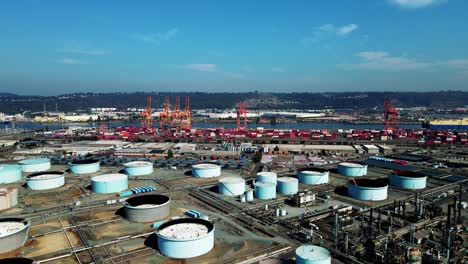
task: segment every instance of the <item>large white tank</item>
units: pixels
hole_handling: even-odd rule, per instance
[[[91,183],[93,192],[98,193],[114,193],[122,191],[128,189],[128,179],[127,175],[123,174],[103,174],[105,175],[96,176],[91,179]]]
[[[219,177],[221,174],[221,168],[219,165],[212,163],[202,163],[200,164],[196,164],[192,166],[192,176],[202,178],[208,178]]]
[[[44,190],[58,188],[64,185],[65,183],[65,179],[64,174],[63,172],[55,171],[48,171],[46,172],[42,172],[31,174],[26,177],[26,182],[29,189],[34,190]]]
[[[266,172],[261,172],[257,173],[256,177],[256,181],[259,182],[268,182],[276,184],[277,182],[277,174],[274,172],[268,172],[264,171]]]
[[[296,264],[331,264],[331,256],[330,252],[326,249],[322,247],[311,245],[305,245],[298,247],[295,252],[296,254]]]
[[[218,187],[219,193],[228,196],[236,196],[243,195],[246,189],[245,181],[243,178],[237,177],[222,177],[218,182]]]
[[[298,180],[297,178],[289,177],[281,177],[277,179],[277,191],[282,194],[287,195],[293,195],[297,193],[298,191],[298,184],[299,186]]]
[[[34,159],[29,159],[23,160],[18,162],[18,164],[22,166],[23,173],[24,172],[39,172],[49,170],[51,167],[50,159],[48,158],[36,158]]]

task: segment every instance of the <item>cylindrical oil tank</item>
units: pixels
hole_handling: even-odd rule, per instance
[[[0,210],[3,210],[11,208],[17,205],[18,203],[18,189],[12,188],[0,188]]]
[[[387,199],[388,188],[387,179],[355,179],[348,181],[348,194],[352,197],[360,200],[371,201],[381,201]]]
[[[0,218],[0,254],[12,251],[22,247],[28,239],[28,235],[30,223],[26,220],[21,218]]]
[[[329,171],[325,169],[317,168],[304,168],[298,170],[297,175],[298,178],[300,183],[307,184],[315,185],[324,184],[328,184],[329,176]]]
[[[297,193],[298,191],[298,179],[293,177],[281,177],[277,179],[277,191],[282,194],[287,195],[293,195]]]
[[[254,190],[255,196],[256,198],[265,200],[272,199],[276,198],[276,185],[275,183],[267,182],[261,182],[255,181],[254,184]]]
[[[271,172],[263,171],[265,172],[261,172],[257,173],[256,177],[256,181],[259,182],[268,182],[276,184],[277,182],[277,175],[275,172]]]
[[[76,160],[69,163],[70,172],[74,174],[88,174],[98,172],[100,169],[100,162],[99,160],[91,159],[87,159],[85,160]]]
[[[65,180],[64,173],[59,171],[48,171],[46,172],[40,172],[28,175],[26,178],[27,187],[32,190],[44,190],[57,188],[62,186],[65,184]]]
[[[330,264],[331,262],[331,256],[330,252],[326,249],[325,248],[313,245],[305,245],[298,247],[295,252],[296,254],[296,264]]]
[[[191,258],[203,255],[211,251],[214,246],[214,234],[215,228],[213,224],[206,220],[198,218],[181,218],[179,219],[171,220],[162,224],[158,229],[156,233],[158,238],[158,250],[164,255],[171,258],[180,259]]]
[[[210,178],[217,177],[221,175],[221,167],[218,165],[214,163],[202,163],[200,164],[196,164],[192,166],[192,176],[202,178]]]
[[[130,162],[123,164],[125,173],[129,176],[133,176],[148,175],[153,173],[153,163],[148,161],[132,161],[134,162]]]
[[[248,202],[252,202],[254,199],[254,194],[253,190],[249,190],[245,192],[246,201]]]
[[[16,182],[22,180],[22,169],[21,165],[13,164],[3,164],[1,165],[0,166],[0,184],[4,184]]]
[[[350,177],[356,177],[365,176],[367,173],[367,167],[369,167],[365,164],[356,163],[352,162],[342,162],[337,164],[337,172],[342,175]]]
[[[129,221],[138,222],[153,222],[167,217],[170,213],[170,205],[171,201],[169,197],[164,195],[150,194],[133,197],[128,199],[124,203],[124,208],[125,216]]]
[[[18,162],[18,164],[22,166],[22,171],[25,172],[39,172],[49,170],[51,167],[50,159],[48,158],[36,158],[34,159],[29,159],[23,160]]]
[[[423,174],[411,171],[394,171],[391,175],[390,173],[389,179],[390,185],[400,188],[409,189],[422,189],[426,188],[427,176],[423,175]]]
[[[245,181],[243,178],[237,177],[222,177],[218,182],[218,189],[219,193],[228,196],[238,196],[244,194],[244,193],[246,189]]]
[[[123,174],[117,174],[106,174],[93,177],[91,180],[92,191],[96,193],[113,193],[120,192],[124,190],[128,189],[128,179],[127,175]]]

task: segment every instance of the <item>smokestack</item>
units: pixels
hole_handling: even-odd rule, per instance
[[[369,227],[370,237],[373,237],[373,208],[371,208],[370,211],[370,220]]]
[[[447,218],[447,232],[449,233],[451,225],[451,209],[452,205],[450,204],[448,205]]]

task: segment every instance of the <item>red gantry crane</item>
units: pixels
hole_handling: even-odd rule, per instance
[[[247,114],[246,103],[244,102],[240,102],[239,105],[239,107],[237,111],[237,129],[240,130],[246,130],[247,128]],[[241,119],[243,119],[242,121],[243,125],[241,125]]]
[[[146,101],[146,106],[141,115],[142,120],[141,121],[141,127],[144,128],[152,128],[153,126],[152,112],[151,103],[151,96],[147,96]]]
[[[387,97],[385,97],[384,102],[384,114],[385,130],[391,130],[393,131],[397,129],[397,118],[399,114],[397,110],[392,105],[390,101]]]
[[[163,129],[169,126],[170,120],[169,100],[169,96],[165,96],[164,106],[163,110],[159,115],[159,128],[162,129]]]
[[[183,112],[180,113],[181,117],[180,128],[184,130],[189,129],[191,129],[191,125],[192,125],[191,121],[190,104],[190,100],[189,96],[186,96],[185,99],[185,107]]]

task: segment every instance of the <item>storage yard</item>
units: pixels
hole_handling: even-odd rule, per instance
[[[210,140],[199,142],[194,138],[184,143],[180,133],[177,142],[156,142],[155,134],[177,132],[170,129],[158,131],[148,126],[145,133],[147,142],[131,141],[132,136],[125,138],[68,141],[65,137],[45,138],[38,136],[39,146],[14,148],[3,152],[0,168],[0,258],[26,258],[12,263],[109,263],[395,263],[462,263],[466,261],[467,191],[468,173],[466,145],[457,139],[450,146],[427,144],[405,138],[409,134],[425,137],[433,132],[393,131],[393,137],[383,140],[384,131],[371,131],[343,137],[344,131],[333,131],[322,140],[311,142],[310,135],[299,131],[263,131],[261,137],[245,128],[231,132],[211,128]],[[129,128],[115,129],[120,134]],[[275,137],[285,132],[289,137]],[[231,135],[237,135],[235,140],[230,140]]]

